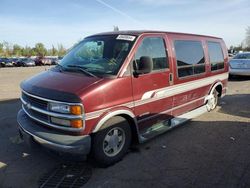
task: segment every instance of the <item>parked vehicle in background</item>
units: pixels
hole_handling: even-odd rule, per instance
[[[0,58],[0,67],[5,67],[5,64],[6,58]]]
[[[6,58],[0,58],[0,66],[3,67],[13,67],[14,65],[12,61],[10,60],[12,59]]]
[[[46,57],[42,57],[40,56],[35,59],[35,64],[38,66],[48,65],[52,65],[53,63],[56,64],[56,60],[54,58]]]
[[[13,61],[11,59],[7,58],[5,62],[5,67],[13,67],[14,65]]]
[[[42,59],[44,58],[41,56],[37,56],[34,61],[35,61],[35,65],[37,66],[41,66],[44,65]]]
[[[250,76],[250,52],[242,52],[233,57],[229,62],[229,74],[232,76]]]
[[[51,65],[57,65],[59,62],[58,58],[54,57],[53,58],[49,58],[51,62]]]
[[[8,59],[12,62],[13,66],[16,66],[16,64],[19,58],[10,58]]]
[[[21,58],[16,62],[16,66],[20,67],[20,66],[24,67],[33,66],[37,65],[35,63],[35,61],[30,58]]]
[[[44,57],[42,60],[43,65],[52,65],[52,61],[51,58]]]
[[[62,56],[58,56],[57,60],[57,64],[59,64],[63,58]]]
[[[228,54],[224,41],[220,38],[200,35],[149,31],[120,31],[118,32],[102,33],[87,37],[71,50],[62,60],[59,65],[32,78],[26,80],[21,84],[22,96],[21,94],[22,108],[18,114],[17,119],[19,126],[20,136],[29,142],[36,143],[57,151],[81,155],[91,154],[92,159],[96,160],[99,164],[104,166],[113,164],[121,159],[126,153],[132,142],[142,142],[171,129],[184,122],[205,112],[214,110],[218,103],[219,98],[226,94],[228,75]]]

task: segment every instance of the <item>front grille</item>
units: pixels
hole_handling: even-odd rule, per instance
[[[28,114],[33,117],[37,119],[41,120],[45,122],[48,122],[49,124],[49,116],[45,114],[41,113],[31,109],[28,109],[27,106],[24,105],[23,107]]]
[[[48,109],[48,102],[37,98],[35,98],[26,94],[23,92],[22,91],[22,96],[23,100],[27,102],[28,103],[33,106],[41,109],[46,110]]]
[[[50,102],[57,103],[61,103],[63,102],[51,100],[33,95],[23,91],[21,96],[21,100],[23,104],[22,107],[26,114],[33,120],[41,124],[58,129],[70,131],[80,131],[84,129],[84,127],[82,128],[76,128],[68,127],[61,125],[55,124],[50,121],[50,117],[54,117],[64,119],[83,119],[82,115],[78,115],[66,114],[59,113],[50,111],[48,107],[49,103]],[[72,105],[82,105],[79,103],[80,104],[71,103],[67,103],[65,104]]]

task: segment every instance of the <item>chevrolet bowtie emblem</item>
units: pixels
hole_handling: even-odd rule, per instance
[[[28,103],[26,105],[28,109],[31,109],[31,105],[32,104]]]

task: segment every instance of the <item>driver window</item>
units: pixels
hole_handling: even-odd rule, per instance
[[[141,57],[144,56],[148,56],[152,58],[153,62],[153,71],[156,71],[169,68],[168,57],[167,59],[167,54],[163,38],[159,37],[148,37],[144,39],[143,39],[135,55],[134,66],[134,68],[138,67],[139,62]]]

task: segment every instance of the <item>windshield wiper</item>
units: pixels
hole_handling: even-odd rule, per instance
[[[79,65],[67,65],[67,67],[72,68],[77,68],[77,70],[79,70],[86,74],[91,76],[97,78],[97,76],[93,74],[92,73],[87,71],[86,69],[85,71],[85,68]]]

